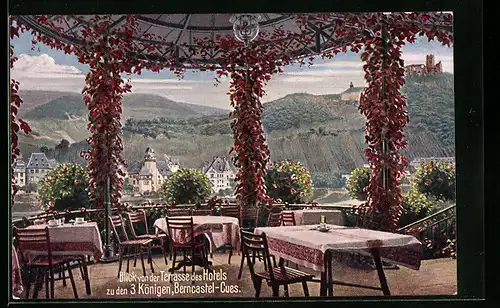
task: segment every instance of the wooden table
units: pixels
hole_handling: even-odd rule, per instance
[[[175,218],[193,218],[193,229],[194,233],[193,238],[203,235],[206,235],[210,241],[210,249],[214,248],[218,248],[230,243],[238,252],[240,245],[239,221],[237,218],[224,216],[179,216]],[[159,218],[154,222],[154,226],[157,232],[161,231],[168,235],[168,232],[166,218]],[[203,261],[195,258],[194,260],[189,260],[176,266],[174,270],[178,269],[185,265],[192,265],[191,262],[195,262],[195,265],[203,266]],[[209,261],[209,266],[212,264]]]
[[[330,229],[327,233],[313,230],[313,226],[298,226],[265,227],[254,230],[256,234],[266,233],[270,254],[295,263],[321,272],[321,296],[333,296],[333,284],[380,290],[386,295],[391,295],[386,279],[381,260],[384,260],[417,270],[420,266],[420,251],[421,243],[413,236],[343,226],[329,225]],[[373,256],[380,282],[380,288],[333,280],[332,267],[332,254],[336,251],[352,251]]]

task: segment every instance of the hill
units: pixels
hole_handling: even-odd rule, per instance
[[[151,118],[151,114],[160,114],[164,117],[172,119],[197,117],[202,116],[228,114],[227,110],[200,105],[176,102],[161,96],[156,95],[132,93],[124,96],[123,101],[123,118],[146,119]],[[58,94],[52,94],[55,98],[44,104],[34,107],[23,115],[27,120],[42,120],[48,118],[52,119],[67,120],[84,118],[85,120],[89,114],[81,94],[58,92]],[[31,95],[24,99],[30,107],[36,104],[29,102],[33,96]]]
[[[349,172],[354,168],[366,163],[364,152],[366,146],[363,133],[365,118],[358,110],[361,88],[351,88],[342,93],[327,95],[314,95],[301,93],[291,94],[277,100],[264,104],[263,124],[271,154],[272,160],[291,159],[299,160],[313,172]],[[233,142],[232,132],[230,128],[231,119],[227,115],[227,110],[207,110],[218,114],[203,115],[201,110],[189,111],[197,105],[184,106],[180,103],[173,102],[163,105],[163,98],[154,99],[143,96],[146,105],[133,106],[127,111],[129,116],[123,125],[124,158],[128,161],[142,161],[145,147],[152,146],[159,155],[167,155],[178,159],[183,166],[195,167],[217,155],[226,155]],[[406,95],[410,121],[405,130],[409,145],[408,150],[404,153],[411,160],[416,157],[447,156],[454,156],[454,119],[453,74],[441,74],[434,76],[408,76],[402,92]],[[55,146],[62,138],[61,134],[55,135],[55,131],[64,132],[76,142],[72,156],[76,155],[76,151],[89,146],[83,140],[88,137],[86,121],[62,119],[56,120],[46,118],[30,122],[39,136],[22,136],[21,141],[21,149],[48,144]],[[129,117],[134,113],[148,115],[147,119],[139,117]],[[150,117],[154,113],[159,117]]]

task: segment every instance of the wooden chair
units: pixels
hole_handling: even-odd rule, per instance
[[[285,297],[289,297],[288,285],[296,283],[302,283],[304,294],[308,298],[309,292],[307,282],[309,281],[313,281],[314,275],[290,268],[283,265],[283,259],[280,259],[279,265],[271,264],[271,258],[268,247],[267,239],[265,233],[258,235],[241,229],[241,234],[243,254],[247,259],[248,264],[255,290],[255,297],[258,298],[261,290],[262,280],[266,280],[267,284],[272,288],[273,297],[279,297],[279,287],[283,284],[285,293],[284,292]],[[255,263],[250,258],[258,254],[263,255],[263,259],[265,266],[265,272],[257,272],[254,267]]]
[[[148,225],[146,214],[144,210],[138,210],[134,212],[127,213],[130,228],[135,239],[151,239],[152,241],[151,249],[156,248],[160,248],[164,257],[165,262],[166,266],[168,263],[165,248],[165,240],[167,237],[166,233],[149,234],[149,230]],[[136,229],[137,226],[144,228],[144,232],[141,234],[138,233]],[[136,264],[137,258],[135,256],[134,261],[134,267]],[[159,243],[154,244],[155,240]]]
[[[282,212],[281,215],[282,225],[285,226],[295,226],[296,224],[294,212]]]
[[[183,209],[167,209],[167,215],[168,217],[185,216],[191,216],[191,209],[187,208]]]
[[[212,209],[193,209],[192,212],[192,216],[213,216],[214,214],[214,210]]]
[[[240,226],[241,227],[245,230],[252,232],[257,226],[259,218],[259,208],[257,207],[250,207],[252,208],[247,208],[241,211],[241,215]],[[241,262],[238,277],[238,279],[241,279],[245,260],[245,256],[242,254],[241,258]],[[263,255],[257,254],[253,256],[254,263],[255,261],[256,256],[257,257],[261,260],[262,260],[262,256]],[[244,227],[243,222],[246,221],[250,221],[250,224],[251,223],[249,227]],[[266,263],[263,264],[266,266]]]
[[[252,231],[257,227],[259,218],[259,208],[257,207],[250,207],[241,210],[241,214],[240,226],[250,231]],[[249,222],[249,226],[247,227],[244,226],[244,222]]]
[[[45,284],[46,298],[54,299],[54,285],[56,280],[61,280],[62,278],[55,278],[54,273],[57,271],[68,271],[68,275],[73,289],[74,296],[77,300],[78,295],[76,286],[72,272],[70,262],[75,261],[74,257],[66,256],[53,256],[51,247],[49,229],[50,228],[46,227],[43,229],[14,229],[15,245],[19,250],[21,265],[25,267],[28,276],[34,272],[35,276],[35,282],[33,294],[33,298],[38,298],[38,292],[42,287],[45,279]],[[25,254],[26,250],[36,245],[37,249],[42,249],[48,253],[27,259]],[[27,277],[25,280],[26,291],[25,296],[29,299],[29,293],[32,281],[31,277]]]
[[[143,275],[146,276],[146,272],[143,255],[146,251],[148,255],[148,262],[150,265],[152,273],[154,273],[150,244],[151,244],[152,240],[148,238],[129,239],[128,235],[126,231],[122,216],[120,215],[113,215],[108,218],[114,234],[119,247],[119,259],[118,278],[122,267],[123,257],[127,257],[127,268],[126,272],[129,273],[129,262],[131,257],[136,258],[138,253],[140,255],[142,266],[143,271]],[[124,241],[120,236],[117,228],[120,228],[124,238]],[[134,263],[134,267],[137,265]]]
[[[220,215],[230,217],[237,218],[240,226],[242,221],[241,218],[240,206],[225,206],[220,208]],[[230,249],[229,250],[228,264],[231,264],[231,258],[234,251],[234,247],[231,246],[233,245],[228,244],[223,247],[225,252],[226,249]]]
[[[207,267],[208,265],[208,260],[205,242],[194,237],[194,232],[193,217],[186,218],[182,217],[166,217],[168,234],[171,242],[171,246],[173,250],[173,259],[172,266],[170,270],[172,273],[175,269],[176,265],[177,252],[181,252],[184,258],[180,262],[183,268],[184,273],[186,273],[186,266],[189,262],[192,267],[192,274],[195,270],[195,260],[197,257],[196,253],[199,253],[202,261],[200,265]],[[191,255],[191,259],[187,258],[189,252]]]
[[[282,218],[281,213],[276,213],[270,212],[268,216],[268,220],[267,225],[269,227],[277,227],[281,226],[282,222]]]

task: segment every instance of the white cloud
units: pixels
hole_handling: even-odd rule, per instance
[[[47,78],[71,77],[75,77],[80,78],[83,76],[81,71],[77,68],[73,66],[66,65],[56,64],[54,58],[53,58],[46,54],[43,54],[38,56],[34,56],[23,54],[21,54],[18,58],[13,67],[12,71],[18,73],[22,75],[38,75],[43,74]]]
[[[360,61],[338,61],[332,60],[334,61],[328,62],[315,64],[311,67],[329,68],[333,69],[346,68],[362,68],[362,67],[364,63],[359,60]]]

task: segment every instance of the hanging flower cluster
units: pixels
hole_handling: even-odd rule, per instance
[[[216,82],[220,82],[220,77],[227,76],[231,78],[229,94],[230,105],[235,109],[228,115],[234,119],[231,125],[233,131],[234,145],[229,152],[234,154],[234,162],[238,169],[236,176],[237,186],[236,190],[237,200],[244,206],[263,206],[267,197],[267,192],[264,177],[267,171],[270,153],[264,134],[262,122],[262,116],[263,108],[261,100],[265,94],[264,87],[271,78],[272,74],[282,72],[281,67],[292,62],[293,52],[287,53],[283,51],[297,50],[308,42],[296,34],[277,28],[269,33],[260,33],[256,41],[252,42],[247,47],[232,36],[221,37],[220,35],[216,37],[215,41],[196,39],[195,44],[201,51],[201,57],[208,57],[207,50],[217,53],[222,62],[227,64],[227,68],[217,70]],[[213,65],[207,65],[199,64],[202,69],[214,69]],[[281,41],[276,39],[289,37]]]
[[[371,227],[389,231],[395,231],[402,212],[403,197],[399,186],[401,177],[408,165],[407,159],[399,152],[407,147],[407,142],[402,131],[408,122],[408,116],[405,99],[399,90],[404,84],[404,62],[402,58],[401,47],[405,44],[404,40],[414,41],[417,34],[426,35],[433,39],[435,34],[445,45],[450,42],[448,33],[437,30],[423,29],[416,24],[407,24],[408,20],[400,17],[405,16],[413,20],[418,17],[418,14],[398,14],[390,15],[380,14],[376,19],[377,23],[365,25],[371,28],[371,36],[364,42],[364,51],[361,55],[361,59],[367,63],[363,67],[368,85],[361,94],[359,110],[367,117],[365,129],[368,148],[365,152],[371,166],[371,173],[370,183],[367,189],[368,193],[367,205],[369,206],[367,214],[371,219]]]
[[[11,143],[11,169],[12,173],[11,180],[11,205],[14,206],[14,199],[17,192],[17,187],[15,184],[16,180],[13,168],[15,162],[20,153],[18,146],[18,134],[21,130],[26,134],[30,133],[31,129],[27,122],[17,117],[18,111],[23,101],[19,94],[19,82],[11,78],[10,85],[10,109]],[[10,38],[11,40],[18,36],[26,30],[23,26],[15,22],[11,16],[10,18]],[[10,44],[10,69],[12,69],[14,64],[17,60],[17,57],[14,57],[14,48],[12,44]]]

